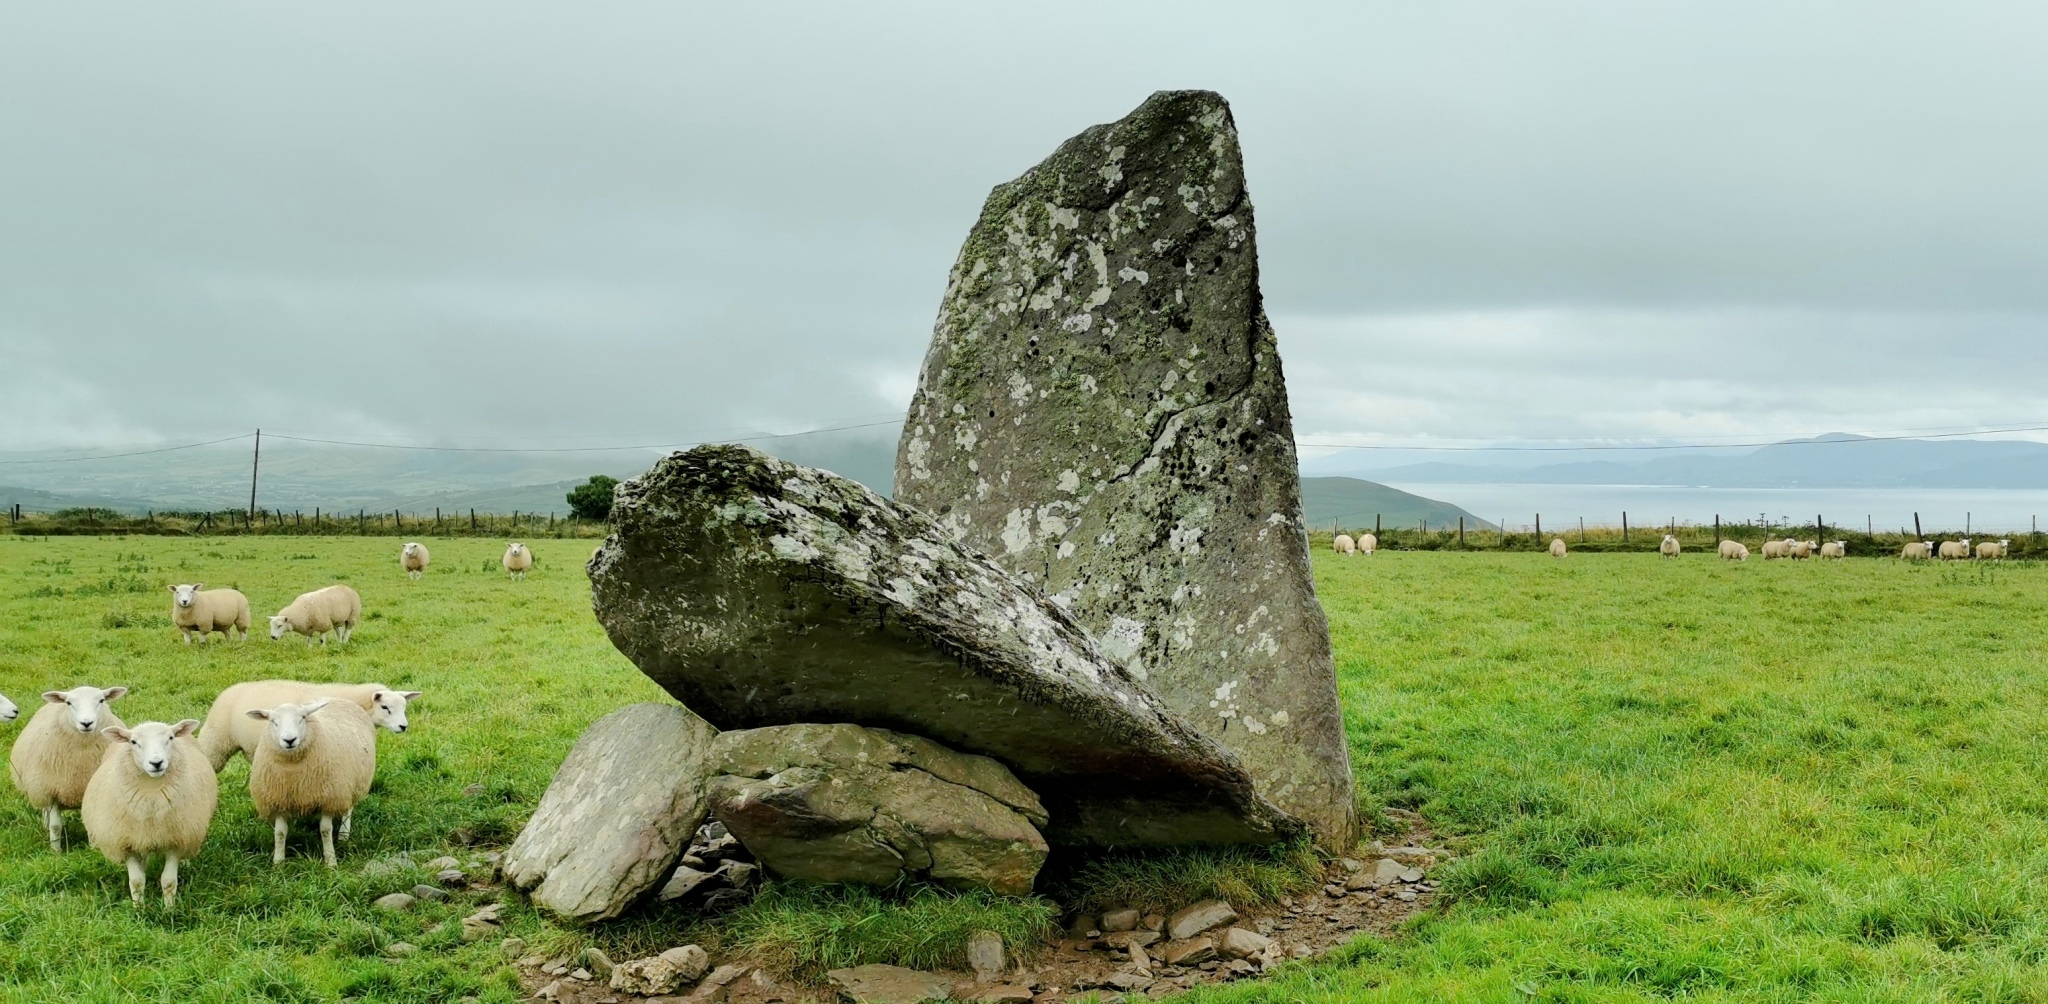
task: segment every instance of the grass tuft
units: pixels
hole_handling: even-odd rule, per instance
[[[755,900],[726,917],[722,925],[727,948],[801,974],[816,976],[829,969],[884,962],[916,968],[963,968],[966,939],[979,929],[997,931],[1011,951],[1042,945],[1057,934],[1058,907],[1044,897],[1009,898],[978,891],[955,891],[926,886],[889,890],[783,881],[769,884]]]

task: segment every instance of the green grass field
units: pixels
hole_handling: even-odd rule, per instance
[[[2048,626],[2048,567],[1931,565],[1882,560],[1727,565],[1706,557],[1390,552],[1348,560],[1318,551],[1318,576],[1333,630],[1362,796],[1368,804],[1414,808],[1473,853],[1444,871],[1449,905],[1401,934],[1258,983],[1200,992],[1203,998],[1374,1001],[2048,1001],[2048,796],[2042,752],[2048,682],[2035,642]],[[587,610],[586,540],[536,541],[540,565],[524,584],[504,580],[494,540],[435,540],[435,570],[419,584],[403,579],[393,538],[0,538],[0,689],[31,713],[39,691],[85,683],[135,688],[116,708],[130,721],[200,717],[218,688],[251,677],[372,680],[424,690],[409,736],[380,735],[380,778],[334,873],[318,865],[317,838],[300,828],[285,866],[268,864],[269,832],[249,811],[240,760],[223,774],[222,805],[206,852],[188,866],[177,912],[129,907],[123,871],[83,846],[52,856],[33,811],[12,792],[0,797],[0,999],[11,1001],[514,1001],[495,943],[462,945],[454,923],[473,907],[461,899],[397,915],[374,912],[370,899],[424,878],[365,878],[362,864],[404,850],[420,856],[508,842],[578,733],[605,711],[662,695],[613,650]],[[952,932],[988,924],[1028,933],[1052,907],[937,895],[828,894],[783,885],[715,933],[796,966],[900,957],[927,964]],[[301,641],[184,647],[168,624],[166,582],[238,586],[267,614],[302,590],[340,579],[362,592],[368,617],[348,649],[309,650]],[[689,919],[657,914],[586,935],[620,953],[672,944]],[[507,932],[555,946],[580,940],[515,905]],[[420,948],[407,959],[382,957],[399,940]]]

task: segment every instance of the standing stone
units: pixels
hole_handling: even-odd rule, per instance
[[[683,706],[647,703],[631,705],[597,721],[580,737],[555,776],[531,820],[514,841],[502,862],[506,878],[518,889],[529,890],[533,903],[573,923],[613,918],[667,878],[704,817],[705,756],[717,731]]]
[[[1310,825],[1326,847],[1347,849],[1354,833],[1354,796],[1326,623],[1312,582],[1288,403],[1273,332],[1262,309],[1253,221],[1236,132],[1227,103],[1211,91],[1157,92],[1124,120],[1083,131],[1023,176],[992,191],[953,268],[899,447],[894,497],[932,512],[959,540],[988,553],[1066,608],[1129,673],[1243,758],[1264,797]]]
[[[735,730],[804,723],[847,723],[915,734],[998,761],[1039,796],[1050,819],[1043,836],[1053,844],[1120,845],[1270,842],[1301,831],[1302,825],[1259,796],[1239,759],[1131,679],[1063,611],[979,552],[960,545],[923,511],[895,504],[849,479],[783,462],[743,446],[708,446],[670,456],[617,490],[612,535],[589,562],[595,612],[616,646],[658,684],[718,727]]]

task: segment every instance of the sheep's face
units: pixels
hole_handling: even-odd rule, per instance
[[[331,703],[331,699],[323,698],[302,705],[287,703],[268,710],[252,709],[247,712],[248,717],[268,721],[267,740],[279,751],[294,755],[302,753],[306,747],[307,736],[306,719]]]
[[[406,558],[416,558],[419,554],[422,546],[416,542],[409,542],[403,546],[403,553]]]
[[[0,721],[11,721],[17,718],[19,713],[18,707],[9,699],[0,694]]]
[[[387,729],[399,735],[408,732],[408,704],[422,695],[420,691],[399,691],[379,690],[374,693],[370,714],[373,725]]]
[[[522,543],[514,543],[508,546],[507,556],[515,559],[522,555],[527,551],[526,546]]]
[[[147,776],[157,779],[165,775],[171,763],[173,740],[180,737],[189,737],[200,724],[198,720],[187,719],[172,725],[156,722],[146,722],[129,729],[109,727],[104,731],[109,740],[128,744],[130,755],[137,769]]]
[[[269,635],[272,640],[281,639],[290,629],[290,623],[286,617],[280,615],[269,617]]]
[[[190,608],[193,604],[197,592],[203,589],[203,583],[195,583],[193,584],[181,584],[168,587],[174,598],[174,605],[179,608]]]
[[[121,687],[102,689],[89,686],[81,686],[68,691],[50,691],[43,695],[47,703],[66,705],[70,723],[81,734],[93,734],[106,718],[107,705],[125,695],[127,688]]]

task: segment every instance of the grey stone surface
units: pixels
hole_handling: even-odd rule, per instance
[[[1004,943],[1000,933],[988,930],[980,930],[971,935],[967,941],[965,954],[968,968],[975,973],[979,982],[992,982],[1001,975],[1005,965]]]
[[[594,722],[570,751],[531,818],[505,855],[503,866],[507,881],[530,894],[534,904],[569,922],[591,922],[615,917],[667,878],[704,816],[704,759],[716,730],[684,707],[649,703],[628,706]]]
[[[985,888],[1008,895],[1027,895],[1049,849],[1035,826],[1047,820],[1035,796],[997,763],[984,757],[953,752],[920,737],[846,724],[783,726],[723,733],[713,742],[708,785],[709,810],[765,867],[786,876],[817,881],[889,885],[906,876],[928,878],[957,887]]]
[[[1186,939],[1238,920],[1238,915],[1230,904],[1220,901],[1212,900],[1197,903],[1177,911],[1168,918],[1165,933],[1168,938],[1176,940]]]
[[[1051,842],[1106,845],[1267,842],[1299,831],[1301,825],[1255,793],[1250,774],[1228,749],[1195,728],[1114,665],[1066,613],[982,554],[959,544],[924,512],[892,503],[850,480],[780,461],[743,446],[709,446],[669,456],[618,489],[613,534],[589,561],[595,612],[617,647],[670,693],[720,728],[739,729],[809,722],[845,722],[915,734],[1000,761],[1045,802]]]
[[[1213,92],[1159,92],[1119,122],[1087,129],[1017,180],[995,187],[955,261],[898,451],[895,499],[929,510],[959,539],[987,553],[1060,603],[1134,677],[1243,757],[1267,799],[1310,824],[1326,847],[1348,849],[1354,830],[1354,797],[1325,618],[1311,576],[1289,409],[1275,337],[1263,311],[1252,210],[1230,107]]]
[[[845,998],[857,1004],[916,1004],[928,1000],[944,1000],[951,996],[953,985],[951,981],[932,973],[890,965],[872,964],[852,968],[831,970],[826,975]]]

